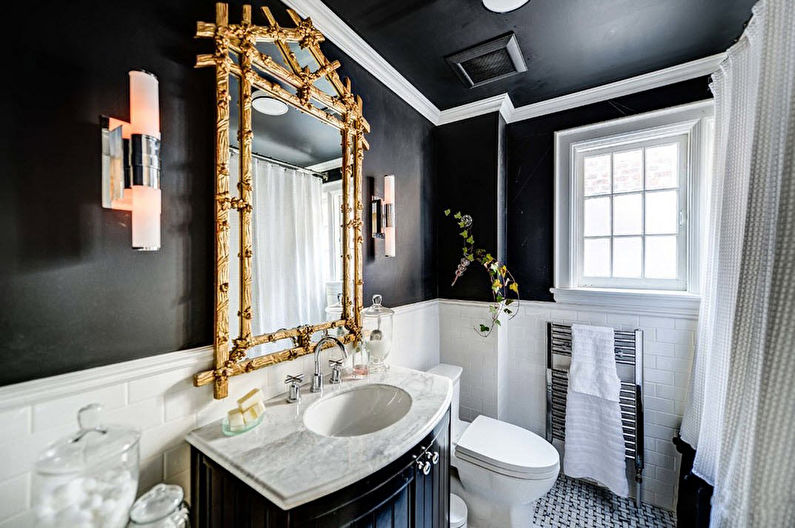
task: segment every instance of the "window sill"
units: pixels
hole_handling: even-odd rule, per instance
[[[676,316],[698,317],[701,296],[692,293],[677,291],[643,290],[596,288],[550,288],[556,302],[568,304],[585,305],[591,308],[600,308],[616,311],[628,311],[641,314],[660,314]]]

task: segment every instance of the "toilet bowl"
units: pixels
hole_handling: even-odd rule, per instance
[[[451,464],[457,471],[457,478],[451,479],[451,491],[461,497],[467,505],[469,526],[473,528],[502,527],[530,527],[535,501],[547,493],[553,486],[560,471],[558,451],[548,442],[539,436],[523,428],[484,416],[479,416],[470,424],[459,420],[460,375],[463,369],[457,366],[441,364],[429,370],[430,373],[448,377],[454,386],[451,414],[452,451]]]

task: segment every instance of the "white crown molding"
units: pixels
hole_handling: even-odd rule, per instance
[[[515,122],[574,108],[668,85],[711,74],[717,70],[720,63],[725,57],[725,52],[660,70],[574,93],[516,108],[508,121]]]
[[[312,19],[314,26],[318,29],[333,43],[432,123],[437,125],[439,118],[440,110],[354,31],[320,0],[282,0],[286,5],[294,10],[304,18],[308,17]]]
[[[213,353],[212,345],[163,354],[52,376],[0,387],[0,409],[17,407],[55,399],[92,390],[190,367],[198,371],[211,368]]]
[[[725,54],[721,53],[660,70],[574,93],[515,108],[509,96],[505,93],[441,111],[437,126],[497,111],[501,113],[507,122],[512,123],[615,98],[680,82],[707,75],[716,71]]]
[[[438,126],[498,111],[508,123],[520,121],[607,100],[711,74],[725,57],[725,52],[668,68],[555,98],[515,108],[507,93],[501,94],[441,111],[351,28],[320,0],[282,0],[286,5],[305,17],[311,18],[314,25],[333,43],[433,124]]]
[[[455,107],[441,112],[439,120],[435,125],[442,125],[494,112],[500,112],[508,122],[515,109],[507,93],[501,94],[470,103]]]

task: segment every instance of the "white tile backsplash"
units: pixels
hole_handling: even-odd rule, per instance
[[[40,452],[49,444],[77,430],[76,415],[78,409],[89,403],[99,402],[104,405],[103,421],[135,427],[141,431],[140,447],[141,465],[139,493],[162,481],[182,485],[189,499],[190,471],[189,447],[182,438],[192,429],[223,417],[228,409],[235,405],[235,400],[255,386],[261,387],[268,398],[285,391],[284,378],[287,373],[312,372],[314,358],[307,356],[230,379],[229,398],[220,401],[212,399],[212,386],[192,387],[192,377],[198,371],[208,368],[209,354],[203,354],[198,351],[195,366],[184,367],[184,353],[179,368],[160,367],[154,374],[132,375],[121,383],[116,375],[106,386],[94,386],[89,390],[81,389],[73,374],[47,379],[47,385],[62,383],[69,386],[61,396],[25,405],[7,404],[0,397],[0,423],[5,424],[0,434],[0,528],[33,525],[31,487],[33,465]],[[395,308],[395,345],[388,363],[424,370],[439,363],[439,317],[438,302],[434,300]],[[127,367],[130,363],[106,367],[104,373]],[[324,351],[322,365],[327,365],[328,352]],[[95,378],[103,374],[87,373],[86,377]],[[162,361],[156,355],[152,361]]]

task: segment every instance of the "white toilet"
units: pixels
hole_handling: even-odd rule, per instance
[[[451,491],[460,496],[466,504],[468,512],[468,523],[470,528],[531,527],[534,502],[548,492],[555,483],[560,468],[558,452],[550,443],[528,430],[484,416],[479,416],[470,424],[459,419],[459,403],[461,367],[447,364],[439,364],[428,372],[452,379],[454,387],[451,414],[451,465],[457,469],[458,478],[451,478]]]

